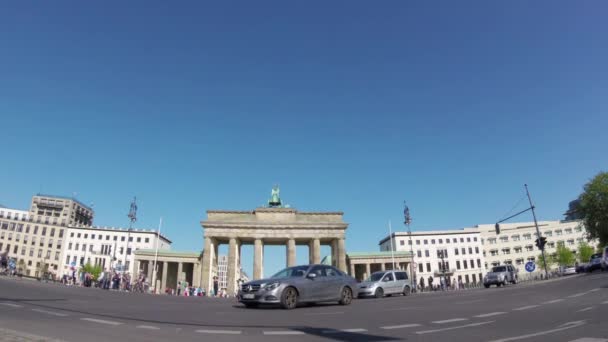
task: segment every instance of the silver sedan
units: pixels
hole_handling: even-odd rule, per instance
[[[353,278],[334,267],[326,265],[305,265],[301,266],[288,267],[269,278],[251,281],[243,284],[238,293],[238,301],[249,307],[255,307],[261,304],[279,304],[286,309],[293,309],[300,303],[328,302],[336,301],[343,305],[349,305],[353,298],[357,296],[357,281]]]

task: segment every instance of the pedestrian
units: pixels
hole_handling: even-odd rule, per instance
[[[433,278],[434,277],[430,276],[428,278],[428,284],[431,291],[433,290]]]
[[[422,276],[420,279],[420,291],[423,292],[424,292],[425,282],[424,278]]]
[[[181,281],[178,281],[177,286],[177,296],[180,296],[181,292]]]
[[[213,292],[214,296],[217,296],[218,294],[219,285],[218,278],[219,277],[215,276],[213,278]]]

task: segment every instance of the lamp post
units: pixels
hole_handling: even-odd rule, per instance
[[[407,206],[405,200],[404,203],[404,224],[407,226],[409,238],[410,252],[412,260],[411,259],[410,266],[410,276],[413,281],[412,288],[413,291],[416,292],[417,283],[415,274],[414,265],[414,256],[413,247],[412,234],[410,225],[412,221],[410,214],[409,207]]]
[[[126,246],[124,262],[123,267],[123,275],[124,273],[124,268],[127,264],[127,260],[129,252],[130,235],[132,228],[133,222],[134,224],[137,220],[137,210],[136,197],[134,197],[134,198],[130,205],[130,208],[128,216],[130,220],[127,237],[127,242]]]

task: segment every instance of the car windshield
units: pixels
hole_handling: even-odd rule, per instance
[[[492,272],[506,272],[506,268],[507,267],[503,266],[492,267]]]
[[[591,256],[591,260],[599,258],[601,258],[601,254],[594,254]]]
[[[381,280],[385,273],[381,272],[379,273],[373,273],[366,281],[370,282],[374,282],[379,281]]]
[[[302,277],[305,275],[309,267],[310,266],[298,266],[294,267],[290,267],[282,270],[271,277],[272,278],[285,278]]]

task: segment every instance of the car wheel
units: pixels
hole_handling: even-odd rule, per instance
[[[488,284],[484,284],[485,289],[486,288],[489,288],[491,286]]]
[[[351,304],[353,296],[352,294],[352,290],[348,287],[344,287],[342,290],[341,297],[339,304],[343,305],[347,305]]]
[[[406,296],[410,295],[411,293],[411,288],[409,286],[405,286],[403,291],[403,295]]]
[[[281,304],[284,309],[289,309],[287,310],[293,309],[297,306],[298,296],[297,291],[292,287],[287,287],[283,292],[281,296]]]
[[[384,297],[384,292],[382,288],[377,288],[374,295],[375,295],[376,298],[380,298]]]
[[[512,284],[517,284],[518,283],[518,279],[515,277],[512,282]]]

